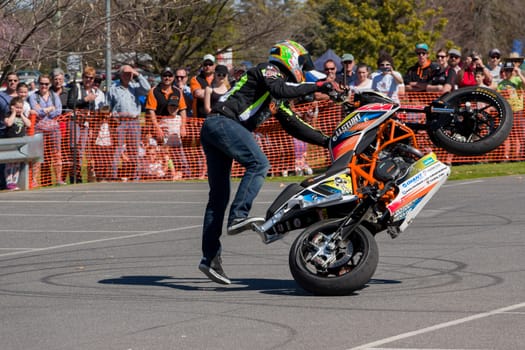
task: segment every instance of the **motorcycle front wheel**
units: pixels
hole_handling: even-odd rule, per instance
[[[289,257],[289,266],[294,279],[303,289],[316,295],[331,296],[347,295],[364,287],[369,281],[375,272],[379,259],[378,247],[374,237],[366,227],[360,225],[347,235],[343,234],[348,239],[334,238],[333,234],[341,224],[342,219],[332,219],[319,222],[305,229],[295,240],[290,250]]]
[[[446,115],[437,113],[430,116],[430,123],[437,123],[438,127],[432,127],[428,130],[429,138],[435,145],[455,154],[465,156],[473,156],[485,154],[501,145],[509,135],[513,124],[513,111],[505,98],[492,89],[481,87],[465,87],[444,95],[440,100],[449,108],[453,108],[456,112]]]

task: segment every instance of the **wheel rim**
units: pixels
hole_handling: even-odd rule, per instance
[[[354,232],[349,235],[346,241],[333,238],[334,234],[332,230],[336,230],[337,226],[327,229],[326,227],[311,233],[306,236],[303,240],[298,258],[302,260],[302,264],[309,273],[327,278],[336,278],[349,273],[359,266],[365,257],[367,244],[359,232]]]
[[[504,106],[500,105],[497,101],[487,95],[481,93],[472,95],[468,98],[463,98],[453,99],[446,102],[452,105],[456,105],[460,112],[451,117],[450,122],[439,129],[443,134],[452,140],[459,143],[472,143],[481,141],[497,132],[505,117],[505,113]],[[470,104],[471,113],[465,111]]]

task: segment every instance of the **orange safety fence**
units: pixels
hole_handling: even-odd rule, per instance
[[[156,139],[148,122],[141,116],[140,121],[140,146],[135,148],[133,138],[119,139],[119,130],[125,123],[107,113],[94,113],[80,110],[63,114],[58,119],[58,130],[44,131],[44,163],[32,164],[31,187],[56,185],[62,182],[71,183],[110,181],[174,181],[186,179],[204,179],[206,175],[205,157],[200,145],[199,134],[203,119],[187,118],[186,127],[186,134],[179,138],[173,135],[162,140]],[[295,139],[283,131],[275,118],[270,118],[253,133],[271,163],[270,176],[285,176],[289,174],[311,174],[312,170],[326,168],[330,162],[329,154],[324,148],[303,143]],[[482,156],[468,157],[453,155],[435,146],[429,141],[426,132],[417,132],[417,138],[420,148],[435,151],[442,161],[453,164],[484,162],[519,161],[524,160],[525,149],[521,147],[525,134],[525,115],[522,110],[514,113],[514,125],[511,134],[505,143],[493,151]],[[321,101],[307,104],[296,105],[294,109],[311,124],[330,135],[341,119],[341,106],[329,101]],[[400,103],[404,106],[425,106],[438,96],[430,93],[411,93],[405,95]],[[235,163],[232,169],[232,176],[242,176],[243,168]],[[412,121],[424,118],[424,114],[414,113],[404,116]],[[34,133],[34,115],[33,125],[27,134]]]

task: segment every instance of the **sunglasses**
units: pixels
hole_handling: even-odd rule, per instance
[[[95,78],[92,76],[85,76],[82,78],[92,80]]]
[[[203,63],[203,66],[213,66],[214,64],[210,62],[205,62],[207,63]]]
[[[39,82],[39,85],[42,86],[49,86],[50,84],[51,83]]]
[[[336,68],[334,67],[327,67],[323,70],[328,71],[336,70]]]
[[[494,56],[490,56],[491,58],[496,59],[500,59],[501,56],[497,55],[492,55]]]
[[[163,78],[173,78],[174,76],[170,74],[166,74],[161,77]]]
[[[8,82],[18,82],[18,80],[16,79],[9,79]]]
[[[227,75],[222,73],[221,73],[217,73],[215,74],[219,77],[224,77]]]
[[[174,78],[181,80],[187,77],[185,76],[177,76]]]
[[[438,60],[439,59],[443,59],[447,57],[446,55],[437,55]]]
[[[423,56],[429,54],[426,52],[417,52],[415,53],[419,56]]]
[[[453,55],[448,56],[452,59],[459,59],[459,56]]]

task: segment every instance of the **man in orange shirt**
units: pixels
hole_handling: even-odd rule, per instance
[[[415,45],[415,53],[418,58],[418,62],[409,68],[406,75],[404,76],[405,92],[419,92],[426,91],[427,86],[431,82],[433,78],[440,70],[439,64],[432,62],[429,58],[429,46],[425,43],[420,43]]]
[[[202,67],[200,73],[197,75],[192,77],[190,81],[190,88],[194,98],[193,101],[193,117],[205,118],[206,114],[204,108],[205,87],[210,86],[214,78],[215,66],[216,61],[214,56],[210,54],[206,54],[203,58]]]
[[[159,116],[164,117],[170,116],[168,109],[168,102],[171,95],[176,93],[179,97],[178,113],[184,121],[186,118],[186,111],[187,107],[182,92],[179,88],[174,85],[174,73],[170,67],[165,67],[161,73],[161,82],[155,87],[150,90],[147,96],[145,108],[146,108],[146,115],[151,122],[152,132],[156,136],[158,140],[163,140],[165,136],[158,119]]]

